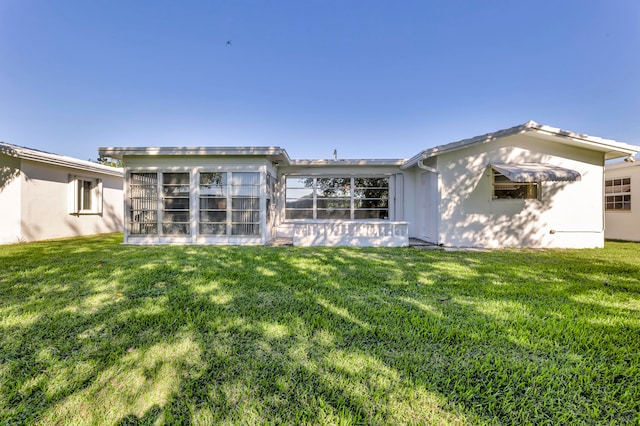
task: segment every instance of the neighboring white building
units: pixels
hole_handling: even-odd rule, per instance
[[[639,147],[528,122],[523,125],[425,150],[408,160],[292,160],[280,147],[100,148],[101,155],[123,160],[125,167],[125,244],[264,244],[276,237],[291,237],[294,245],[350,245],[405,246],[411,237],[446,246],[492,247],[602,247],[604,242],[603,171],[606,160],[635,155]]]
[[[620,162],[605,165],[605,191],[604,195],[605,213],[605,238],[633,241],[640,241],[640,162]]]
[[[122,231],[123,170],[76,159],[0,142],[0,204],[2,211],[0,225],[0,243],[14,243]]]

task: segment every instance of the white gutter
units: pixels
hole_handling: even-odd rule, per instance
[[[435,174],[439,174],[439,172],[437,169],[424,165],[423,160],[424,162],[424,159],[421,159],[417,162],[417,166],[421,169],[428,171]]]

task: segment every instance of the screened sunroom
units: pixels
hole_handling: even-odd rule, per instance
[[[132,244],[264,244],[274,237],[274,199],[276,183],[276,165],[288,159],[283,151],[275,148],[111,148],[110,154],[123,160],[125,169],[125,243]]]
[[[130,172],[127,181],[127,221],[126,228],[129,239],[159,239],[165,242],[226,242],[234,238],[245,238],[245,242],[261,243],[262,230],[265,224],[261,213],[266,212],[271,192],[269,186],[270,174],[264,183],[260,172],[195,170],[191,172],[182,171]]]
[[[283,149],[275,147],[225,148],[204,147],[200,148],[102,148],[101,155],[123,160],[125,171],[124,222],[125,244],[265,244],[277,237],[289,239],[296,245],[374,245],[403,246],[408,244],[408,223],[402,221],[402,175],[398,169],[403,160],[291,160]]]

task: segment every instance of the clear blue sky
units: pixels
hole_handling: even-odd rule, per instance
[[[640,0],[466,1],[324,0],[270,1],[0,0],[0,141],[87,159],[96,159],[99,146],[282,146],[294,158],[330,158],[335,148],[341,158],[407,158],[426,148],[505,128],[531,120],[565,129],[640,145]]]

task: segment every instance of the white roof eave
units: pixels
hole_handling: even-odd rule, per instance
[[[407,160],[403,159],[348,159],[330,160],[327,159],[323,160],[292,160],[289,165],[292,166],[389,166],[396,167],[401,166],[406,163]]]
[[[121,177],[124,175],[122,169],[65,156],[32,149],[6,143],[0,142],[0,154],[4,154],[13,157],[38,162],[85,171]]]
[[[271,158],[274,161],[278,161],[287,164],[291,161],[286,151],[279,147],[103,147],[98,149],[101,155],[121,160],[126,156],[263,156]]]
[[[405,169],[415,166],[419,161],[472,146],[491,142],[498,139],[518,134],[527,134],[531,136],[555,141],[564,144],[586,148],[605,153],[606,160],[636,155],[640,151],[640,147],[612,140],[577,133],[539,124],[532,120],[521,125],[491,133],[438,146],[424,150],[406,162],[401,168]]]

